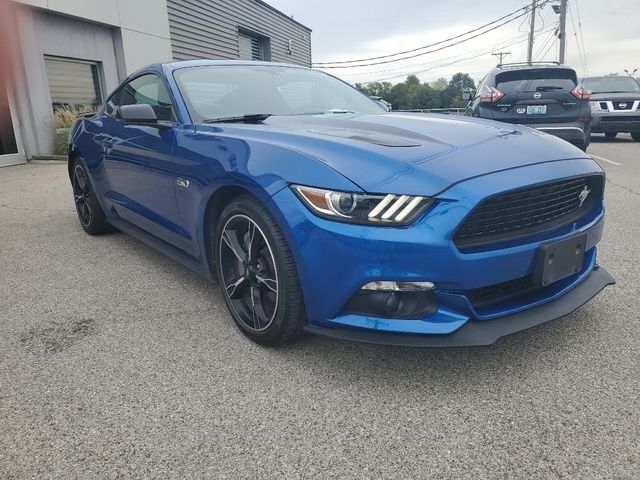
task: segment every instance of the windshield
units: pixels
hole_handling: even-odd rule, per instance
[[[542,91],[554,91],[554,90],[571,92],[576,86],[577,82],[576,73],[572,70],[554,68],[556,69],[539,69],[521,70],[503,73],[496,76],[496,88],[505,94]]]
[[[631,77],[602,77],[598,78],[587,78],[583,79],[582,84],[594,94],[603,93],[640,93],[640,86],[636,80]]]
[[[332,114],[350,113],[367,114],[377,114],[384,111],[382,107],[349,85],[329,75],[313,70],[290,67],[255,65],[233,65],[229,66],[206,66],[181,69],[176,71],[175,77],[193,120],[197,123],[207,119],[215,119],[256,114],[287,115]]]

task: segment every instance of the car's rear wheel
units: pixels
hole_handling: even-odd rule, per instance
[[[100,235],[114,230],[107,222],[103,211],[94,192],[86,170],[80,160],[76,160],[73,165],[71,180],[74,197],[74,201],[78,217],[83,228],[89,235]]]
[[[631,135],[633,140],[637,142],[640,142],[640,132],[632,132]]]
[[[615,139],[618,134],[618,132],[605,132],[605,137],[609,139]]]
[[[264,345],[285,344],[293,340],[301,333],[305,320],[301,290],[293,258],[285,238],[277,223],[264,206],[250,196],[240,196],[226,206],[221,215],[216,230],[216,271],[225,301],[233,319],[242,332],[254,341]]]

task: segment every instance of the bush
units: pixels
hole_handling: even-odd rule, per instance
[[[55,143],[55,155],[62,155],[66,156],[68,153],[68,140],[71,128],[56,128]]]
[[[69,106],[59,107],[54,110],[53,123],[55,130],[55,155],[67,155],[68,145],[68,139],[71,128],[78,115],[91,112],[96,109],[91,106],[86,106],[83,105],[75,107]]]

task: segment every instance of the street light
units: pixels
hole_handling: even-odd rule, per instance
[[[637,71],[638,73],[638,68],[635,68],[632,72],[628,72],[630,71],[626,69],[624,70],[627,75],[630,76],[634,76]]]

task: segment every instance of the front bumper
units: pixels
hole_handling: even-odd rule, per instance
[[[526,243],[507,243],[487,251],[460,251],[453,243],[453,234],[465,217],[482,199],[499,192],[556,180],[560,178],[603,173],[594,161],[582,158],[534,165],[477,177],[457,184],[437,196],[438,203],[413,225],[405,228],[395,228],[344,224],[322,219],[312,214],[287,187],[273,196],[273,211],[282,226],[297,264],[309,324],[308,329],[317,333],[336,331],[344,337],[346,331],[385,335],[391,334],[448,337],[461,330],[475,332],[477,327],[466,327],[475,323],[488,325],[499,319],[533,312],[547,304],[572,296],[578,287],[602,278],[601,274],[594,276],[596,260],[596,246],[602,235],[604,213],[601,200],[593,213],[576,223],[553,232],[527,239]],[[531,274],[540,245],[553,240],[559,240],[578,234],[586,235],[586,255],[584,269],[573,277],[553,284],[524,301],[512,301],[480,309],[474,307],[465,292],[526,277]],[[429,281],[435,284],[438,310],[426,318],[406,319],[372,317],[345,312],[345,305],[363,285],[376,280],[411,281]]]
[[[607,271],[600,267],[596,267],[586,280],[567,294],[554,301],[526,311],[489,321],[470,321],[453,333],[446,335],[417,335],[382,333],[365,330],[360,330],[341,328],[325,328],[313,325],[306,326],[305,331],[323,336],[349,341],[408,347],[458,347],[490,345],[496,342],[499,338],[528,329],[565,316],[569,315],[594,297],[607,286],[615,284],[615,280]]]
[[[592,133],[605,133],[609,132],[626,133],[640,132],[640,111],[634,112],[593,112],[592,117],[592,125],[591,129]]]

